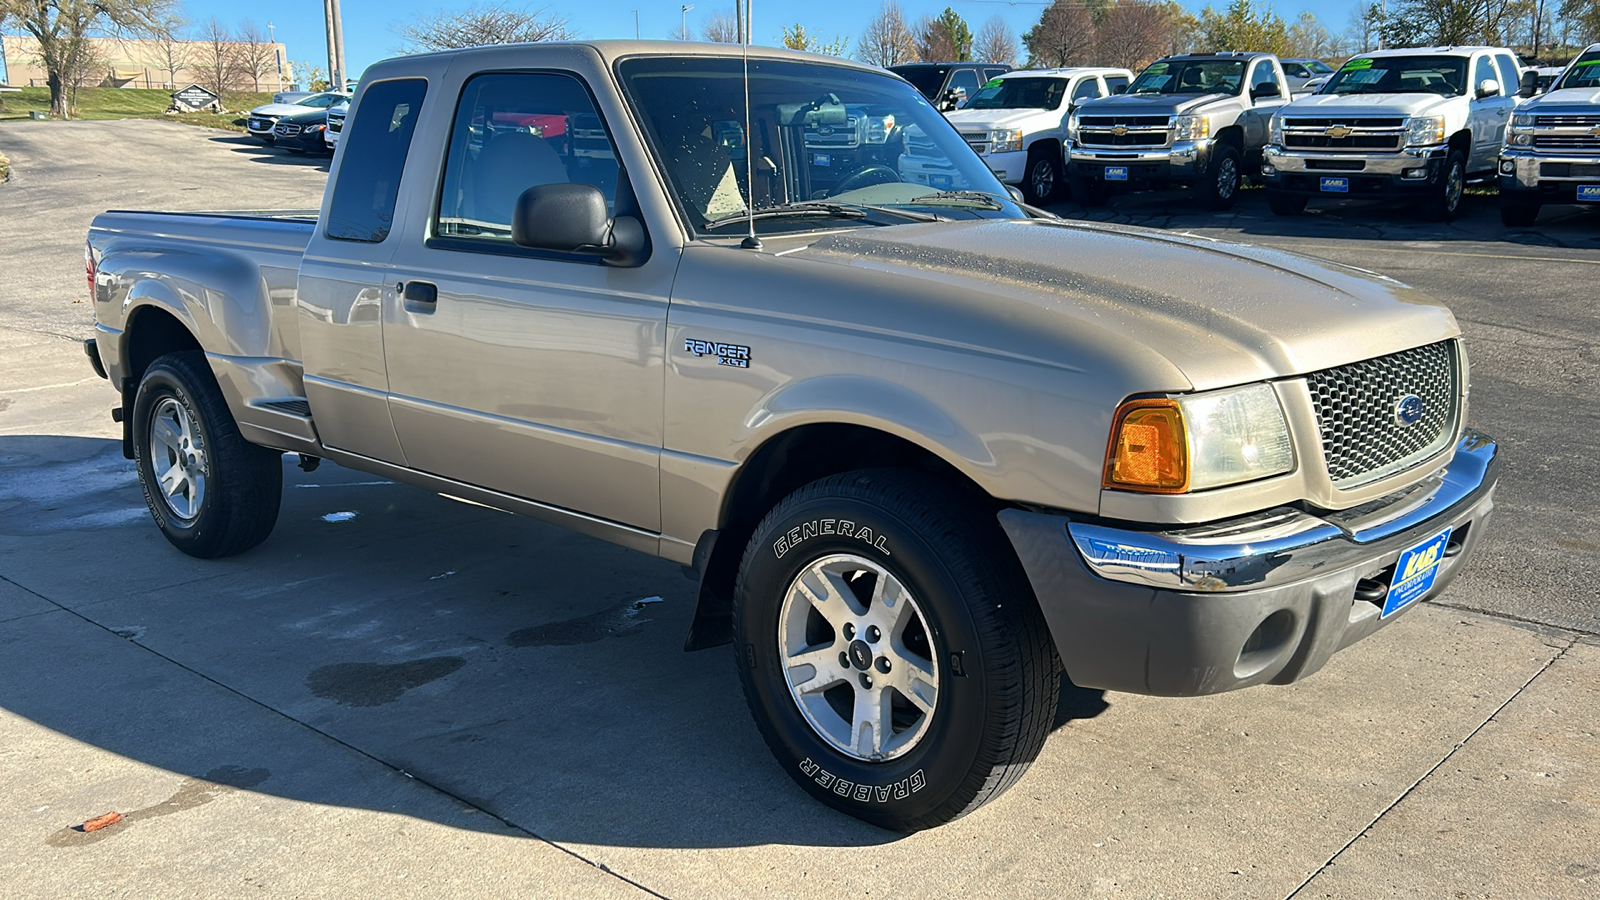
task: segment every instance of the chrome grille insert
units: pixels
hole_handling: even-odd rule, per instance
[[[1320,429],[1325,460],[1335,487],[1343,489],[1373,481],[1403,469],[1448,447],[1456,430],[1459,391],[1455,341],[1443,342],[1309,374],[1307,381]],[[1411,395],[1421,400],[1421,417],[1409,425],[1401,423],[1401,402]]]

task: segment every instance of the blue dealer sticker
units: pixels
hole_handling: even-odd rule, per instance
[[[1575,199],[1579,202],[1600,202],[1600,184],[1579,184],[1576,189],[1576,195]]]
[[[1381,614],[1381,618],[1386,618],[1413,603],[1427,593],[1433,585],[1443,560],[1451,531],[1447,529],[1439,534],[1403,552],[1397,562],[1394,575]]]
[[[1104,178],[1108,181],[1128,181],[1128,168],[1125,166],[1107,166],[1104,171]]]
[[[1330,192],[1347,193],[1349,190],[1349,181],[1347,177],[1322,177],[1320,180],[1320,190],[1324,192]]]

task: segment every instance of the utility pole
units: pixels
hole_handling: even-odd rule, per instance
[[[345,90],[347,76],[345,55],[344,51],[340,0],[329,0],[332,14],[332,25],[336,57],[337,73],[334,77],[334,90],[341,92]]]
[[[273,50],[277,75],[278,90],[283,92],[284,88],[283,58],[277,47],[275,39],[275,27],[273,23],[269,21],[268,25],[269,31],[269,43]]]
[[[637,41],[640,37],[639,10],[634,10],[635,14],[636,26],[636,39]]]
[[[1535,64],[1539,61],[1539,55],[1541,32],[1543,0],[1537,0],[1535,7],[1535,17],[1532,38],[1532,57]]]
[[[690,36],[687,27],[687,12],[695,8],[693,4],[681,5],[681,28],[680,35],[683,40],[689,40]]]

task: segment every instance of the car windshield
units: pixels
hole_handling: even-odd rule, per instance
[[[1464,94],[1468,59],[1462,56],[1394,56],[1380,58],[1360,57],[1352,59],[1344,64],[1320,92],[1327,94],[1423,93],[1453,96]]]
[[[888,70],[909,81],[927,99],[935,99],[944,82],[949,66],[936,66],[917,65],[892,67]]]
[[[911,85],[878,72],[845,66],[762,59],[749,60],[749,128],[754,140],[746,140],[745,90],[739,57],[641,57],[622,61],[617,67],[627,95],[666,172],[673,197],[698,233],[731,236],[743,233],[752,205],[758,233],[841,227],[841,223],[871,225],[955,217],[1023,217],[1027,215],[947,121]]]
[[[1138,76],[1127,92],[1131,94],[1208,94],[1212,93],[1237,94],[1242,84],[1245,64],[1242,60],[1214,60],[1170,60],[1153,63]]]
[[[1558,84],[1558,89],[1575,88],[1591,88],[1600,87],[1600,51],[1592,51],[1582,55],[1568,68]]]
[[[341,95],[333,94],[319,94],[297,101],[297,105],[321,109],[327,108],[344,99]]]
[[[1060,107],[1068,83],[1067,79],[1051,78],[1019,77],[992,80],[967,102],[964,109],[1037,109],[1054,110]]]
[[[1331,67],[1319,60],[1310,59],[1308,60],[1297,60],[1301,63],[1313,73],[1319,75],[1332,73],[1334,71]]]

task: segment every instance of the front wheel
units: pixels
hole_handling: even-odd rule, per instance
[[[1061,178],[1059,154],[1033,149],[1029,154],[1026,171],[1022,186],[1027,202],[1036,206],[1043,205],[1053,200],[1059,189]]]
[[[992,516],[930,476],[893,470],[855,472],[815,482],[787,497],[757,527],[740,566],[733,622],[740,679],[757,726],[783,769],[812,796],[843,812],[885,828],[911,832],[955,819],[997,796],[1018,780],[1044,744],[1059,694],[1059,663],[1031,590]]]
[[[1459,150],[1449,150],[1439,182],[1435,188],[1428,209],[1431,219],[1446,222],[1453,220],[1458,213],[1464,196],[1466,178],[1465,167],[1466,163],[1464,154]]]
[[[1198,188],[1199,198],[1203,205],[1214,211],[1221,211],[1231,208],[1235,203],[1241,182],[1241,157],[1239,151],[1230,145],[1224,144],[1219,146],[1208,170]]]
[[[187,351],[163,355],[150,365],[140,382],[132,413],[132,430],[137,470],[148,508],[165,537],[182,552],[202,559],[235,555],[261,543],[272,531],[279,511],[282,487],[281,453],[246,442],[240,433],[201,351]]]

